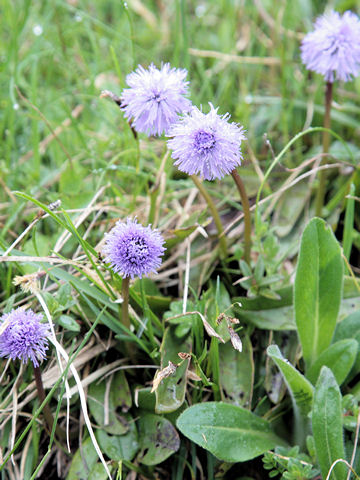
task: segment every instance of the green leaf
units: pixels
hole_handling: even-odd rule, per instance
[[[129,431],[123,435],[109,435],[103,430],[98,430],[96,433],[96,437],[103,453],[113,461],[128,460],[132,460],[139,448],[136,428],[135,423],[129,415],[125,415],[129,423]]]
[[[343,271],[343,264],[340,247],[331,230],[322,219],[313,218],[308,224],[303,232],[298,263],[296,271],[294,290],[294,297],[295,319],[303,351],[304,360],[308,369],[315,361],[321,352],[329,346],[333,335],[339,310],[342,291]]]
[[[273,217],[272,222],[276,229],[276,234],[280,237],[284,237],[289,234],[297,221],[304,207],[308,200],[311,193],[311,189],[309,189],[307,181],[303,181],[295,185],[290,189],[282,193]]]
[[[142,452],[139,453],[138,460],[145,465],[156,465],[162,462],[178,450],[180,445],[180,441],[178,433],[170,421],[160,416],[152,414],[146,414],[140,418],[138,423],[139,431],[139,440]]]
[[[283,376],[288,389],[294,403],[294,409],[298,411],[303,417],[307,416],[311,409],[313,394],[313,387],[310,382],[283,357],[277,345],[270,345],[267,350],[267,353],[277,365]]]
[[[177,426],[184,435],[197,444],[209,451],[219,459],[228,462],[244,462],[260,455],[278,445],[284,445],[284,441],[275,435],[268,422],[250,412],[249,410],[222,402],[207,402],[194,405],[183,412],[177,420]]]
[[[136,391],[137,399],[136,403],[139,409],[146,410],[149,412],[154,413],[155,409],[155,403],[156,399],[155,396],[155,392],[151,392],[151,388],[149,387],[145,387],[143,388],[137,388]]]
[[[117,313],[118,311],[118,307],[116,303],[110,301],[109,295],[105,293],[96,286],[90,283],[89,279],[84,276],[79,278],[58,267],[53,267],[49,272],[51,276],[53,276],[63,281],[72,283],[75,288],[96,300],[100,302],[101,305],[105,305],[111,310]]]
[[[351,375],[357,375],[360,370],[360,310],[349,315],[337,325],[334,335],[334,341],[339,341],[345,339],[353,339],[357,341],[359,346],[356,359],[352,370]]]
[[[79,164],[72,165],[68,163],[65,168],[62,172],[60,178],[59,185],[61,193],[67,194],[73,196],[79,193],[80,189],[85,185],[83,180],[85,176],[86,172]]]
[[[175,373],[169,377],[165,378],[160,384],[156,390],[156,398],[155,413],[168,413],[176,410],[181,406],[185,399],[186,383],[186,373],[190,359],[184,359],[177,368]],[[160,350],[161,352],[161,369],[167,367],[169,360],[175,364],[180,363],[179,352],[189,353],[191,350],[191,340],[190,336],[184,339],[176,336],[176,326],[171,326],[166,328]]]
[[[62,326],[65,330],[75,332],[77,333],[80,332],[80,326],[76,321],[76,320],[71,317],[67,315],[61,315],[57,321],[55,322]]]
[[[349,195],[353,198],[347,198],[346,203],[345,218],[344,222],[343,241],[343,249],[345,257],[349,260],[352,247],[353,237],[354,219],[355,201],[354,197],[355,193],[355,184],[350,184],[350,190]]]
[[[71,464],[66,480],[88,480],[90,471],[94,466],[97,462],[98,456],[94,448],[89,436],[83,443],[82,441],[81,449],[79,448],[74,455]],[[102,466],[102,467],[104,471],[104,467]]]
[[[146,299],[148,303],[150,308],[156,312],[161,311],[168,309],[171,302],[173,298],[163,296],[158,288],[154,282],[150,279],[145,277],[141,279],[137,279],[134,283],[132,287],[140,296],[141,294],[140,282],[142,282],[146,295]]]
[[[234,297],[232,300],[233,303],[239,302],[243,307],[234,306],[236,315],[242,322],[254,325],[261,329],[265,329],[278,331],[285,330],[295,330],[296,326],[294,321],[293,298],[293,287],[286,287],[276,291],[277,298],[266,298],[259,296],[251,298],[245,297]],[[345,276],[344,280],[343,297],[340,306],[339,318],[343,318],[360,309],[360,297],[359,292],[354,284],[354,280],[350,277]]]
[[[266,298],[263,296],[258,296],[253,298],[243,297],[236,297],[231,301],[234,303],[239,302],[242,306],[240,307],[235,305],[234,307],[237,318],[243,322],[253,324],[261,329],[278,330],[295,330],[294,318],[292,302],[293,293],[291,287],[286,287],[276,292],[276,298]]]
[[[120,369],[114,376],[111,383],[111,388],[107,391],[106,386],[106,382],[92,383],[89,388],[88,399],[89,409],[98,424],[108,433],[122,435],[129,430],[129,424],[125,416],[118,415],[117,409],[121,409],[128,410],[131,405],[131,396],[127,382],[124,373]],[[105,426],[105,406],[107,400],[108,402],[108,420]],[[108,400],[104,397],[108,395]]]
[[[91,469],[87,478],[87,480],[104,480],[108,479],[108,477],[107,473],[104,469],[103,465],[99,462],[97,462]]]
[[[249,407],[249,403],[251,399],[251,395],[253,388],[254,365],[252,345],[248,335],[241,335],[241,339],[243,344],[243,350],[241,353],[234,349],[230,341],[225,344],[219,344],[220,385],[227,397],[229,402],[235,405]]]
[[[331,369],[338,384],[341,385],[349,373],[355,361],[358,350],[358,342],[353,339],[344,339],[333,344],[324,351],[319,356],[307,373],[307,377],[314,385],[318,377],[322,366],[326,366]]]
[[[341,394],[333,374],[329,368],[324,366],[321,370],[315,389],[312,417],[312,427],[317,457],[323,478],[326,478],[330,468],[334,461],[341,458],[345,460],[345,454],[343,438],[341,398]],[[347,470],[344,464],[340,463],[335,466],[329,480],[345,480],[346,476]]]
[[[170,230],[169,233],[173,235],[172,236],[166,239],[166,243],[165,244],[166,249],[169,250],[176,245],[181,242],[185,239],[192,233],[196,230],[197,226],[198,225],[192,225],[194,226],[189,226],[187,227]]]

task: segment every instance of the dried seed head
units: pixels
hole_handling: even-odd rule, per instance
[[[37,272],[35,273],[22,276],[15,276],[13,283],[16,286],[20,286],[21,290],[25,293],[29,292],[33,294],[39,292],[40,288],[39,282],[39,278],[44,275],[44,272]]]
[[[191,359],[191,355],[190,353],[180,352],[179,351],[178,355],[182,360],[187,359]]]
[[[234,331],[232,327],[228,326],[228,330],[230,335],[230,339],[233,346],[235,350],[237,350],[240,352],[242,352],[242,343],[240,338],[236,332]]]
[[[158,387],[160,385],[161,381],[175,373],[177,368],[177,365],[170,361],[169,360],[168,366],[161,370],[156,373],[153,382],[153,386],[151,390],[151,393],[155,391]]]

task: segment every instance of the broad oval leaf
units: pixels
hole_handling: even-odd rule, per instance
[[[254,368],[253,351],[250,339],[248,335],[242,335],[243,346],[243,350],[241,354],[233,348],[231,341],[224,344],[219,344],[219,353],[220,383],[223,390],[228,399],[229,403],[236,405],[248,407],[251,400],[251,395],[253,390],[254,374]]]
[[[126,417],[129,423],[129,431],[123,435],[110,435],[100,428],[96,433],[96,437],[103,453],[107,455],[112,461],[131,460],[133,459],[139,448],[135,423],[128,413]]]
[[[78,333],[80,332],[80,326],[76,321],[75,319],[67,315],[61,315],[57,321],[57,323],[63,327],[66,331],[70,331]]]
[[[294,403],[294,409],[298,411],[305,418],[311,409],[313,396],[313,387],[310,382],[283,357],[277,345],[270,345],[267,350],[267,353],[277,365],[283,376],[288,389]]]
[[[122,435],[126,433],[129,429],[129,424],[125,416],[119,415],[117,410],[121,409],[126,412],[131,406],[131,395],[127,381],[124,372],[120,370],[114,376],[111,383],[111,388],[107,391],[106,386],[106,382],[92,383],[89,388],[88,399],[88,403],[90,411],[98,424],[108,433]],[[108,404],[108,417],[105,416],[105,405]],[[108,399],[105,398],[108,394]]]
[[[197,444],[209,451],[219,459],[228,462],[244,462],[260,455],[278,445],[284,445],[284,441],[273,432],[269,423],[246,409],[236,406],[221,402],[207,402],[194,405],[183,412],[177,420],[177,426],[184,435]]]
[[[162,380],[155,392],[156,398],[155,412],[160,414],[173,412],[181,406],[185,399],[186,383],[186,374],[190,360],[186,359],[181,362],[174,374]],[[166,328],[161,346],[161,368],[165,368],[170,361],[176,364],[180,361],[178,354],[180,352],[187,352],[191,351],[191,339],[189,335],[185,339],[176,337],[176,326],[171,326]]]
[[[146,414],[141,417],[138,423],[139,431],[139,440],[141,451],[137,458],[143,465],[157,465],[165,460],[179,449],[180,443],[179,435],[170,421],[158,415],[150,414]]]
[[[326,366],[331,369],[338,384],[341,385],[349,373],[355,361],[358,350],[358,342],[353,339],[346,339],[337,342],[331,345],[325,351],[321,353],[319,357],[308,371],[306,377],[314,384],[315,384],[320,372],[322,366]]]
[[[334,335],[334,341],[339,341],[345,339],[354,339],[358,342],[358,346],[360,347],[360,311],[359,310],[345,317],[341,322],[337,324]],[[358,353],[351,372],[350,377],[357,375],[360,370],[360,348],[358,349]]]
[[[98,455],[93,445],[91,440],[89,436],[83,443],[82,441],[81,449],[79,448],[74,454],[72,459],[71,464],[66,480],[88,480],[91,469],[96,465],[98,459]],[[102,467],[104,471],[104,467],[102,466]]]
[[[234,306],[236,317],[242,322],[253,324],[261,329],[277,330],[295,330],[294,316],[292,303],[293,301],[293,294],[292,287],[286,287],[276,292],[278,299],[266,298],[259,296],[251,298],[245,297],[236,297],[232,299],[233,303],[237,302],[241,304],[241,308]]]
[[[309,189],[307,181],[302,181],[283,193],[282,194],[278,203],[277,207],[274,212],[274,216],[272,222],[276,229],[276,232],[279,237],[284,237],[291,232],[306,204],[311,193],[311,189]]]
[[[334,331],[341,301],[343,274],[343,263],[340,247],[329,226],[321,218],[313,218],[306,227],[302,235],[299,258],[296,271],[294,290],[294,297],[295,319],[307,368],[311,366],[322,352],[330,345]]]
[[[340,390],[333,374],[329,368],[324,366],[321,370],[315,389],[312,417],[312,427],[315,445],[316,453],[323,478],[326,478],[333,462],[340,458],[345,459],[345,454],[343,436],[342,419],[341,396]],[[329,480],[345,480],[347,472],[346,466],[342,463],[338,463],[334,468]]]

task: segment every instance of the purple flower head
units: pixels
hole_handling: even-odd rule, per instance
[[[197,107],[193,107],[191,111],[183,116],[179,121],[170,128],[168,135],[171,139],[167,142],[169,147],[172,151],[172,158],[176,160],[174,164],[182,171],[190,175],[197,174],[207,180],[219,179],[228,174],[241,163],[242,158],[241,149],[241,141],[245,139],[244,131],[242,127],[234,123],[229,123],[230,114],[220,115],[210,102],[210,112],[206,114],[202,113]]]
[[[338,12],[332,11],[317,19],[314,25],[315,30],[307,34],[302,42],[301,49],[301,55],[302,61],[308,69],[324,75],[326,82],[332,82],[336,79],[345,81],[350,81],[354,77],[358,76],[360,72],[360,22],[358,16],[348,10],[341,16]]]
[[[130,88],[123,90],[121,97],[124,112],[127,119],[131,120],[133,128],[137,131],[146,133],[148,136],[156,134],[160,135],[168,130],[171,124],[177,120],[177,114],[187,111],[191,108],[191,101],[184,97],[188,91],[188,86],[189,82],[184,80],[188,72],[184,69],[171,68],[169,63],[165,63],[159,71],[152,63],[146,71],[140,64],[137,69],[126,77],[126,81]]]
[[[161,257],[165,249],[163,246],[164,240],[160,233],[156,230],[152,230],[150,225],[145,227],[137,223],[136,217],[134,220],[128,218],[126,223],[118,221],[115,226],[106,236],[106,241],[103,250],[105,256],[105,261],[109,263],[114,272],[119,273],[124,277],[146,276],[151,272],[156,273],[156,269],[161,265]]]
[[[9,313],[3,315],[0,319],[0,327],[6,322],[7,326],[0,336],[0,357],[7,357],[13,360],[18,358],[25,364],[30,359],[35,367],[39,367],[39,362],[45,358],[45,352],[48,348],[48,337],[50,333],[49,325],[41,322],[42,318],[42,314],[36,314],[30,309],[25,311],[23,308],[16,308]]]

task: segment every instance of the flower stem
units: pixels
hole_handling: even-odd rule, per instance
[[[315,215],[321,218],[323,208],[326,190],[326,170],[321,170],[319,173],[319,184],[316,196],[315,205]],[[331,119],[331,108],[333,88],[333,82],[326,82],[325,101],[325,109],[324,124],[324,128],[330,129]],[[328,131],[323,131],[323,154],[327,154],[329,150],[330,140],[330,135]],[[325,158],[323,158],[320,165],[324,164]]]
[[[205,200],[210,210],[215,224],[218,232],[219,243],[220,247],[221,257],[226,258],[227,256],[227,250],[226,237],[224,236],[224,232],[221,220],[219,214],[215,205],[211,197],[205,188],[202,183],[196,175],[191,175],[191,178],[201,194]]]
[[[124,326],[128,329],[130,329],[129,308],[129,291],[130,277],[124,277],[122,280],[122,296],[123,300],[122,305],[122,322]]]
[[[250,266],[251,254],[251,222],[250,207],[244,184],[241,178],[236,169],[234,169],[231,174],[235,182],[239,192],[242,204],[244,216],[244,259]]]
[[[42,380],[41,371],[39,366],[35,367],[34,365],[34,374],[40,405],[44,401],[45,397],[45,393]],[[49,405],[46,403],[43,409],[45,420],[48,427],[49,433],[51,433],[53,428],[54,420]],[[55,431],[59,439],[65,439],[66,437],[65,431],[57,425]]]

